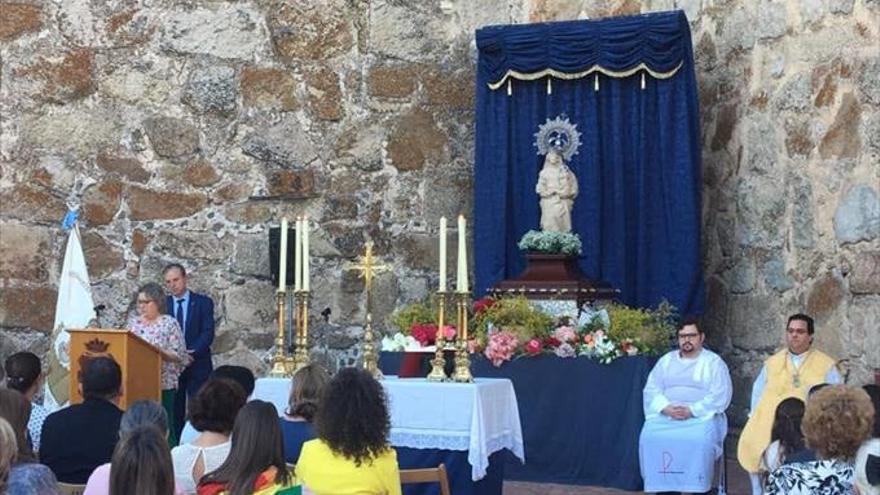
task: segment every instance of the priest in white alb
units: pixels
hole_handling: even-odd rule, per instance
[[[649,493],[670,491],[689,493],[704,493],[711,489],[715,465],[722,453],[723,441],[727,431],[727,422],[725,412],[731,401],[732,387],[728,368],[720,356],[703,347],[704,335],[693,319],[684,319],[677,332],[678,348],[661,357],[650,373],[643,394],[645,421],[640,437],[639,448],[641,472],[644,480],[644,491]]]

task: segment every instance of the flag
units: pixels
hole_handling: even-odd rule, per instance
[[[65,226],[70,229],[59,283],[53,331],[49,352],[49,360],[45,406],[53,410],[66,404],[69,399],[69,383],[70,365],[68,351],[70,338],[67,328],[86,328],[96,316],[89,278],[81,243],[79,229],[74,219],[70,224],[65,220]]]

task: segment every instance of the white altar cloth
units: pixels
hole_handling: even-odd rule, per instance
[[[422,378],[400,379],[386,376],[381,382],[388,397],[391,420],[390,442],[393,446],[426,449],[467,450],[474,482],[486,476],[490,455],[505,448],[525,462],[522,432],[515,392],[511,380],[479,378],[472,384],[430,382]],[[253,398],[272,402],[281,413],[286,410],[291,380],[275,378],[257,379]]]

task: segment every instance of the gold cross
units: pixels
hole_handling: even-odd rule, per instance
[[[372,285],[372,281],[375,275],[390,269],[389,265],[376,264],[372,249],[373,245],[372,241],[368,241],[366,244],[366,250],[365,255],[359,257],[360,263],[355,265],[352,267],[360,272],[360,277],[364,278],[367,292],[369,296]]]

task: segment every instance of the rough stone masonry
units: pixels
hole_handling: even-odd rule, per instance
[[[704,322],[712,343],[731,364],[737,389],[734,418],[741,420],[750,384],[762,360],[780,343],[785,315],[802,309],[818,317],[818,345],[849,362],[852,382],[865,383],[880,364],[880,4],[877,0],[651,0],[431,0],[268,0],[232,1],[0,0],[0,356],[24,347],[46,352],[65,237],[59,226],[70,196],[82,201],[84,243],[96,300],[108,306],[102,324],[120,326],[137,284],[157,278],[164,263],[183,259],[195,289],[207,291],[217,302],[218,332],[214,347],[218,363],[239,362],[264,371],[273,339],[274,291],[268,271],[267,225],[306,212],[314,221],[313,315],[330,307],[331,322],[313,321],[315,357],[334,367],[355,362],[364,311],[364,286],[350,266],[367,238],[395,269],[377,278],[376,321],[381,322],[395,306],[425,297],[436,285],[436,219],[469,210],[472,205],[474,29],[490,24],[596,17],[683,8],[691,21],[699,83],[703,135],[704,245],[709,308]],[[262,201],[249,198],[280,195],[291,199]]]

